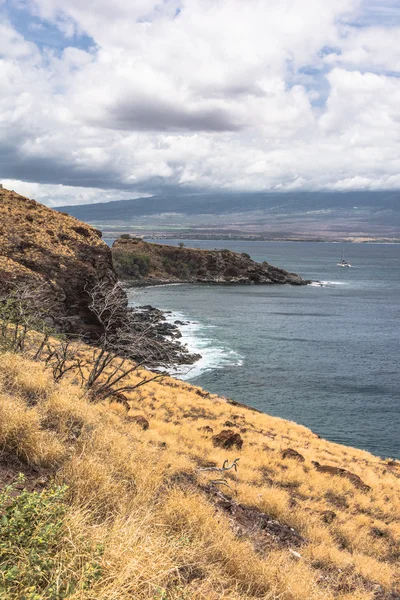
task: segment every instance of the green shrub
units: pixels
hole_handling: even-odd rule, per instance
[[[120,239],[131,239],[131,237],[129,233],[125,233],[127,234],[122,234],[120,235]]]
[[[39,492],[32,492],[25,490],[18,494],[15,483],[6,487],[0,494],[0,600],[63,600],[79,589],[90,587],[92,582],[102,574],[96,559],[84,564],[77,564],[76,547],[71,558],[73,564],[69,564],[67,569],[65,552],[61,558],[66,532],[66,516],[69,508],[65,501],[66,486],[58,486]],[[24,480],[20,475],[19,482]]]
[[[124,276],[138,277],[147,275],[150,270],[150,258],[146,255],[136,254],[132,254],[128,252],[113,252],[113,260],[115,268],[118,274]]]
[[[240,256],[246,257],[244,258],[250,259],[251,257],[248,253],[244,252],[240,254],[242,255]]]

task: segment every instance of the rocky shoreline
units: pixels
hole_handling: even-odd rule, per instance
[[[178,327],[189,323],[177,320],[173,323],[168,322],[166,315],[172,313],[169,311],[164,311],[149,305],[135,307],[130,309],[134,313],[136,327],[138,331],[146,331],[146,335],[152,338],[156,344],[160,342],[158,348],[160,352],[156,352],[153,360],[145,366],[153,370],[159,370],[173,366],[186,365],[191,365],[201,359],[201,354],[191,353],[187,348],[180,340],[183,337]]]

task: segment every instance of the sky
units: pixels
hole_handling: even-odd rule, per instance
[[[111,0],[0,0],[0,181],[4,186],[53,206],[109,201],[183,190],[217,191],[367,190],[400,189],[400,0]]]

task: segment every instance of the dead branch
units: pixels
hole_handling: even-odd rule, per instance
[[[231,463],[233,464],[229,465],[229,461],[228,459],[224,461],[223,465],[221,468],[215,467],[209,467],[199,468],[198,471],[201,472],[223,472],[221,473],[234,469],[236,473],[237,472],[238,462],[241,458],[237,458]]]

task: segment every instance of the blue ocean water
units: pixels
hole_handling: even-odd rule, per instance
[[[203,354],[203,359],[182,377],[210,391],[236,399],[270,414],[304,424],[320,435],[333,441],[365,449],[382,456],[400,457],[400,426],[399,419],[400,397],[400,245],[223,241],[201,241],[187,240],[186,246],[206,248],[224,248],[249,253],[257,262],[263,260],[323,283],[304,287],[282,286],[210,286],[184,285],[147,288],[132,292],[131,302],[135,304],[150,304],[172,312],[171,319],[187,319],[191,323],[183,328],[184,339],[189,347]],[[337,267],[344,247],[346,259],[353,265],[350,269]]]

